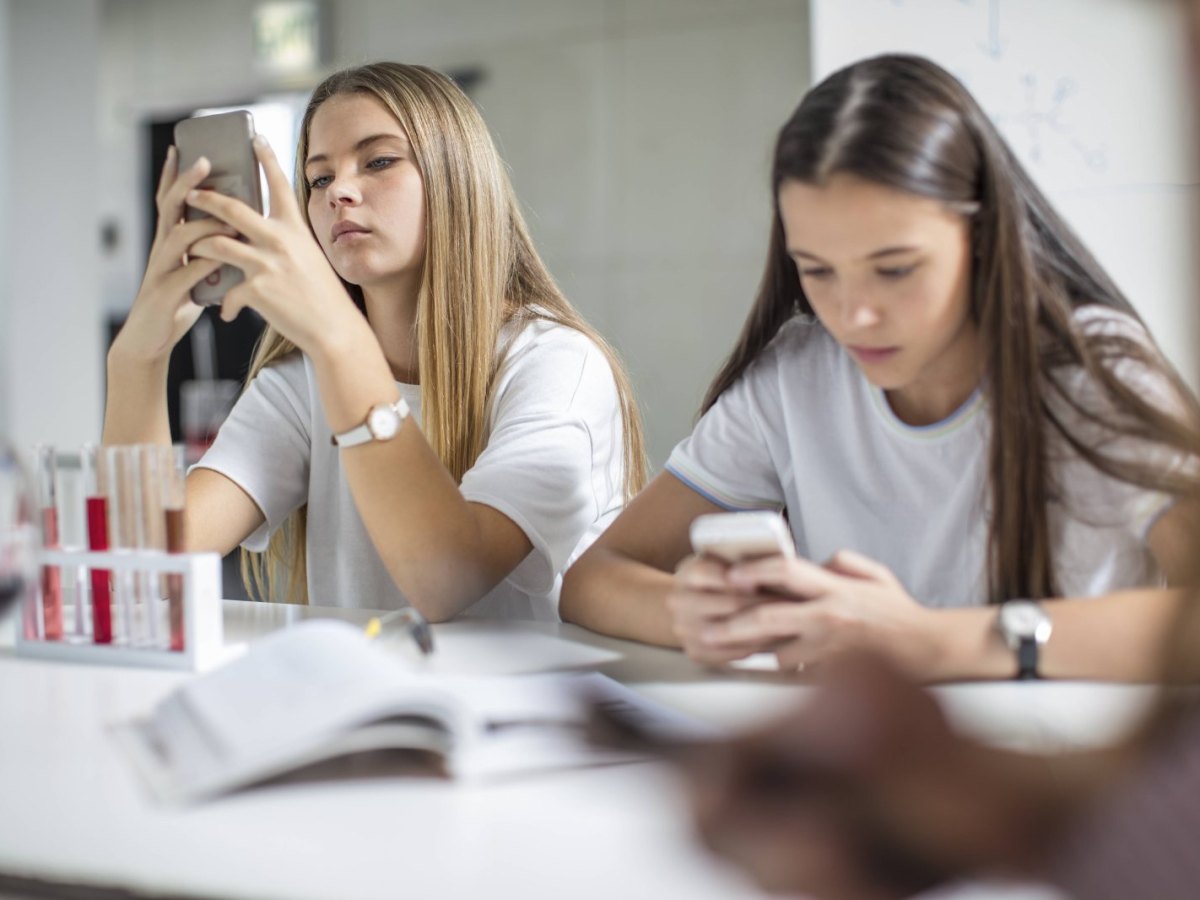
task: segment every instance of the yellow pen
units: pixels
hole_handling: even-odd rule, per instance
[[[408,607],[389,612],[381,616],[372,617],[364,627],[364,633],[370,639],[375,639],[381,636],[399,634],[415,643],[422,655],[430,655],[434,649],[432,631],[426,619],[415,608]]]

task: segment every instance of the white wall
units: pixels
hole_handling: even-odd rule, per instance
[[[96,196],[99,171],[95,138],[97,130],[96,74],[98,62],[99,6],[91,0],[9,0],[3,24],[7,46],[0,59],[0,121],[4,179],[0,249],[4,311],[0,336],[0,356],[3,360],[4,426],[19,447],[46,440],[66,448],[99,435],[103,370],[99,304]]]
[[[650,448],[656,465],[689,427],[704,387],[733,341],[757,284],[768,219],[767,165],[773,133],[804,92],[808,67],[806,8],[793,0],[509,0],[493,3],[470,0],[345,0],[335,5],[335,67],[386,58],[446,67],[479,67],[486,73],[475,94],[506,158],[539,248],[569,297],[616,343],[632,371],[647,420]],[[105,262],[107,304],[121,310],[137,288],[143,225],[137,192],[144,181],[136,124],[148,112],[242,99],[272,87],[255,74],[250,56],[250,4],[227,0],[106,0],[101,87],[105,175],[101,206],[131,237],[121,255]]]
[[[1200,197],[1196,182],[1191,127],[1193,99],[1189,94],[1183,4],[1133,0],[935,0],[811,0],[815,79],[861,57],[892,51],[916,52],[937,60],[963,81],[999,128],[1032,177],[1122,288],[1183,375],[1195,384],[1200,373],[1196,360],[1195,230],[1192,219]]]
[[[8,215],[3,212],[9,208],[9,179],[0,178],[0,439],[10,434],[9,411],[9,396],[12,380],[9,355],[7,351],[8,337],[12,332],[8,322],[11,288],[11,261],[8,249]],[[10,0],[0,0],[0,172],[9,171],[10,144],[12,139],[9,97],[10,90],[9,71]]]
[[[810,39],[807,3],[793,0],[340,0],[334,9],[334,66],[388,58],[485,71],[475,95],[502,148],[540,248],[567,293],[625,354],[644,407],[655,464],[688,428],[704,387],[732,343],[757,286],[768,220],[767,169],[773,134],[809,85],[810,44],[826,63],[837,50],[828,29]],[[0,83],[0,103],[10,103],[10,172],[7,212],[17,211],[22,233],[0,244],[0,278],[12,281],[7,325],[0,318],[0,409],[24,439],[78,440],[99,430],[101,376],[95,307],[124,311],[138,286],[145,242],[142,120],[188,107],[244,100],[275,87],[252,68],[249,3],[242,0],[0,0],[7,7],[12,43]],[[813,0],[841,16],[853,40],[888,44],[925,39],[972,50],[990,36],[976,28],[985,9],[1007,10],[1005,21],[1036,22],[1053,6],[1067,50],[1057,54],[1045,38],[1022,51],[1044,62],[1090,60],[1117,73],[1100,102],[1113,130],[1150,149],[1173,141],[1127,117],[1129,109],[1176,116],[1179,96],[1159,91],[1176,47],[1158,24],[1168,4],[1112,0]],[[1171,180],[1133,190],[1130,181],[1108,193],[1049,190],[1142,310],[1169,352],[1190,373],[1191,328],[1180,312],[1190,298],[1188,191]],[[96,225],[100,216],[116,222],[124,239],[117,253],[96,263]],[[5,368],[48,378],[40,394],[24,394],[19,408]],[[1099,9],[1126,8],[1116,28],[1123,40],[1094,30]],[[56,251],[34,227],[38,221],[52,222]],[[1109,227],[1135,223],[1128,242]],[[945,33],[922,26],[936,16]]]

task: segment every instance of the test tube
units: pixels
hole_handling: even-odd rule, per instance
[[[108,481],[108,516],[110,548],[115,552],[127,552],[136,546],[134,534],[135,506],[134,492],[136,455],[132,446],[110,446],[105,450],[105,463]],[[140,629],[136,614],[138,589],[135,573],[127,569],[116,571],[114,594],[116,614],[114,618],[114,641],[129,646],[139,642]]]
[[[38,498],[41,518],[43,546],[48,549],[57,549],[59,545],[59,533],[57,499],[57,453],[52,445],[40,444],[36,447]],[[57,641],[63,638],[62,574],[59,566],[44,565],[41,570],[42,632],[43,639]]]
[[[38,639],[41,616],[36,586],[38,575],[34,554],[38,540],[34,520],[32,484],[15,453],[0,438],[0,620],[4,617],[9,605],[14,604],[20,608],[20,625],[23,637],[28,640]]]
[[[86,495],[80,454],[64,454],[58,453],[57,485],[58,535],[60,548],[79,551],[87,546]],[[91,590],[88,564],[63,565],[61,578],[63,605],[64,640],[75,643],[92,642],[92,615],[90,605]]]
[[[184,526],[186,463],[186,445],[176,444],[169,448],[164,448],[162,480],[162,503],[165,523],[166,549],[168,553],[177,554],[186,552],[186,540]],[[183,619],[184,586],[182,573],[173,572],[166,575],[170,645],[171,651],[183,651],[185,643]]]
[[[88,544],[89,550],[101,552],[110,550],[108,514],[108,470],[103,461],[100,449],[96,444],[85,444],[81,449],[81,468],[86,509]],[[92,567],[90,576],[92,601],[92,629],[94,642],[107,644],[113,641],[112,616],[112,574],[110,570]]]
[[[162,501],[162,473],[161,448],[156,445],[143,444],[132,448],[134,488],[133,528],[134,546],[141,551],[164,551],[166,546]],[[166,646],[165,608],[160,590],[159,572],[143,571],[138,573],[138,595],[143,629],[142,640],[146,645],[157,648]]]

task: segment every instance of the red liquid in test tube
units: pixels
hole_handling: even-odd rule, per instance
[[[187,552],[184,526],[184,508],[186,493],[186,452],[183,446],[176,445],[164,450],[162,469],[162,493],[165,519],[166,551],[172,555]],[[166,583],[168,606],[169,644],[171,651],[183,651],[185,647],[184,610],[184,577],[182,573],[172,572],[166,574]]]
[[[90,573],[91,579],[93,626],[93,639],[95,643],[112,643],[112,578],[110,570],[93,568]],[[88,496],[86,502],[89,551],[109,551],[109,542],[107,508],[107,498],[102,496]]]
[[[184,585],[182,573],[172,572],[166,575],[170,637],[170,649],[174,651],[182,651],[184,647],[183,608]],[[184,511],[180,509],[166,509],[165,513],[167,549],[167,553],[181,553],[185,551],[184,530]]]

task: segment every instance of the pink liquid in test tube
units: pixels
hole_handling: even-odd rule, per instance
[[[37,451],[39,494],[41,513],[43,546],[48,549],[57,549],[59,545],[58,515],[56,497],[57,457],[54,447],[47,445],[39,445]],[[43,639],[48,640],[61,640],[63,636],[63,605],[61,575],[61,567],[48,565],[41,568],[41,586],[43,621]]]

